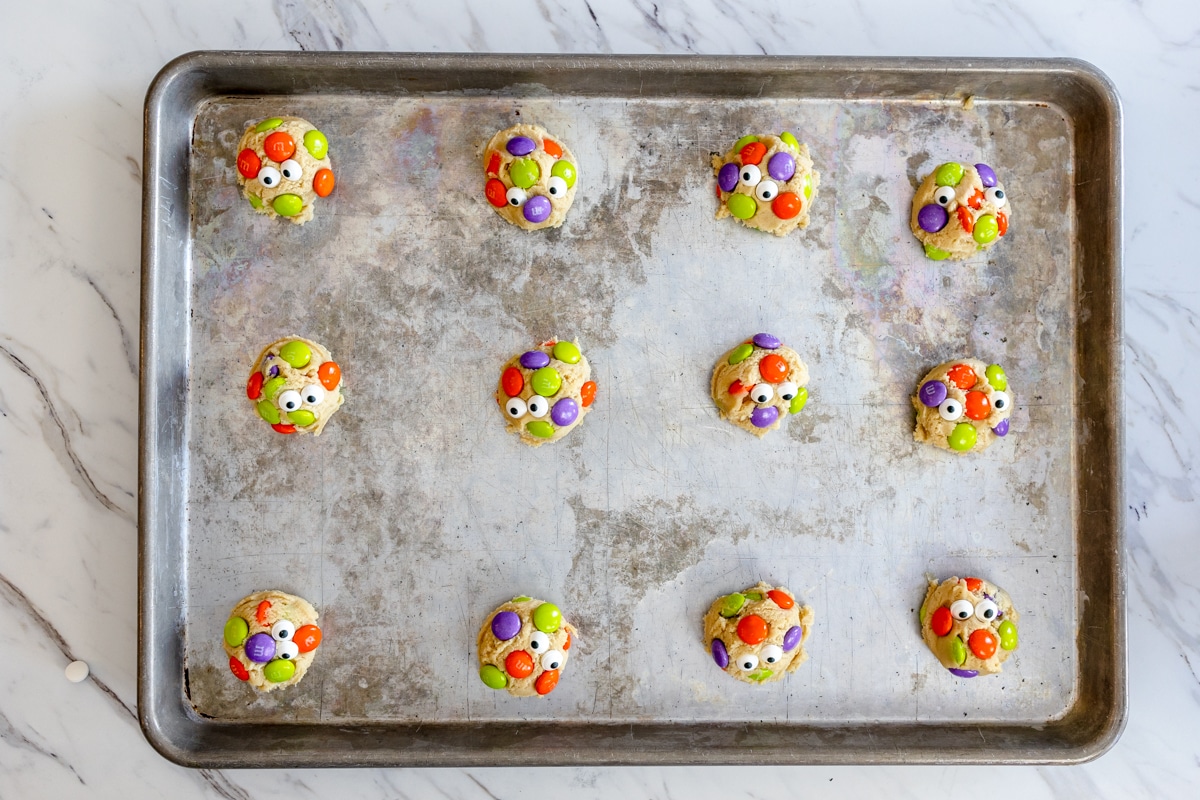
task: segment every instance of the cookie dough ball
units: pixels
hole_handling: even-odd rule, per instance
[[[761,438],[768,431],[779,427],[780,420],[788,414],[795,414],[804,408],[808,400],[808,369],[797,353],[771,334],[761,332],[722,356],[714,368],[711,383],[711,394],[723,419]]]
[[[987,449],[998,437],[1005,437],[1009,431],[1009,418],[1015,399],[1003,368],[996,364],[988,365],[979,359],[964,358],[941,364],[930,371],[920,383],[912,401],[916,414],[915,440],[960,454]]]
[[[808,657],[803,645],[811,631],[813,612],[809,606],[799,606],[789,590],[759,582],[756,586],[717,598],[708,610],[704,620],[704,642],[715,663],[728,674],[746,683],[759,684],[778,680],[799,667]]]
[[[958,677],[967,678],[1001,672],[1002,664],[1017,647],[1019,614],[1014,609],[1008,594],[990,582],[974,577],[963,578],[951,577],[940,584],[931,580],[919,613],[923,640],[942,665]]]
[[[922,182],[914,197],[911,213],[910,227],[917,239],[923,244],[927,257],[934,260],[960,260],[991,247],[1007,233],[1012,213],[1003,185],[999,183],[995,172],[990,166],[980,163],[972,166],[951,162],[941,165]]]
[[[343,404],[341,369],[325,348],[313,341],[297,337],[288,337],[274,342],[261,353],[252,370],[246,388],[247,397],[254,403],[257,413],[280,434],[311,433],[318,436],[331,416]]]
[[[490,689],[506,689],[510,695],[521,697],[549,694],[557,685],[568,658],[575,630],[563,617],[556,605],[521,595],[500,606],[491,613],[480,629],[477,639],[477,652],[480,665],[480,678]]]
[[[574,199],[577,175],[576,162],[571,152],[561,141],[537,125],[520,124],[496,133],[484,148],[483,163],[486,176],[485,195],[496,212],[509,222],[526,230],[560,227]]]
[[[519,435],[524,443],[535,446],[560,439],[580,424],[594,402],[597,386],[590,378],[590,366],[575,342],[551,340],[536,348],[513,357],[502,368],[495,399],[508,422],[508,430]]]
[[[311,665],[322,640],[321,629],[315,624],[319,614],[307,600],[275,590],[256,593],[243,598],[233,609],[225,625],[223,646],[227,655],[231,672],[240,680],[248,683],[257,690],[267,692],[298,683]]]
[[[274,217],[283,217],[300,226],[313,218],[315,198],[328,196],[334,189],[335,179],[328,153],[328,142],[324,134],[306,120],[296,117],[272,117],[248,128],[239,142],[237,160],[238,180],[249,203],[259,213]]]
[[[717,182],[717,196],[721,203],[716,214],[717,220],[732,215],[748,227],[784,236],[799,227],[808,227],[809,210],[819,184],[819,175],[814,169],[807,145],[799,143],[792,133],[784,132],[777,137],[769,134],[744,136],[723,156],[713,154],[711,161]]]

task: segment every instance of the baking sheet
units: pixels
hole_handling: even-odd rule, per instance
[[[1093,152],[1081,151],[1080,114],[1062,104],[982,94],[966,109],[960,96],[821,96],[822,91],[754,95],[668,81],[640,92],[571,91],[521,80],[484,92],[464,78],[435,90],[364,91],[350,81],[340,90],[305,94],[304,68],[286,98],[248,83],[197,97],[187,158],[183,344],[177,460],[182,529],[177,600],[182,669],[153,676],[198,726],[306,729],[305,753],[326,763],[511,763],[483,739],[459,739],[464,728],[496,732],[542,722],[558,749],[516,751],[526,763],[691,761],[698,732],[722,725],[768,727],[802,737],[817,731],[895,733],[914,725],[925,741],[960,728],[1035,735],[1101,707],[1080,652],[1088,584],[1120,564],[1111,548],[1099,560],[1081,545],[1091,488],[1081,485],[1081,450],[1102,418],[1079,394],[1120,379],[1117,363],[1095,375],[1088,345],[1112,343],[1092,332],[1085,273],[1092,230],[1079,208],[1079,186],[1099,170]],[[822,180],[810,227],[782,240],[715,219],[709,156],[746,132],[787,130],[809,145]],[[762,579],[788,586],[817,612],[808,663],[783,682],[753,688],[720,675],[700,642],[700,617],[714,597]],[[235,183],[234,148],[247,122],[283,112],[309,118],[328,135],[339,187],[302,229],[252,214]],[[926,575],[979,574],[1007,588],[1021,613],[1021,646],[999,677],[952,679],[920,642],[916,618]],[[502,222],[482,196],[478,150],[493,132],[521,120],[539,123],[568,143],[579,161],[579,192],[563,229],[530,235]],[[500,365],[513,353],[553,336],[579,340],[600,388],[593,414],[563,442],[531,450],[506,433],[492,396]],[[325,642],[304,683],[259,697],[229,677],[218,632],[237,599],[264,587],[299,593],[319,607]],[[966,354],[1005,365],[1016,401],[1011,436],[966,459],[913,444],[910,393],[929,366]],[[492,691],[479,682],[472,643],[480,623],[497,603],[522,592],[557,602],[581,634],[559,689],[539,703]],[[916,180],[951,158],[994,165],[1014,207],[1012,233],[969,264],[928,261],[906,227]],[[320,438],[275,436],[253,413],[241,386],[262,345],[292,333],[322,341],[343,367],[347,401]],[[712,364],[728,348],[761,329],[780,335],[811,367],[809,406],[761,441],[719,420],[707,393]],[[907,749],[778,746],[776,761],[923,760],[918,741]],[[671,740],[588,753],[580,731],[673,727]],[[983,738],[951,753],[966,760],[1055,760],[1055,745],[998,751]],[[346,729],[410,737],[391,751],[347,753],[334,741]],[[274,745],[240,762],[215,747],[192,749],[185,763],[291,763]],[[1093,756],[1121,725],[1124,695],[1109,691],[1107,732],[1067,758]],[[1098,658],[1123,661],[1122,625],[1113,624]],[[763,752],[752,743],[704,759],[735,762]],[[414,751],[413,731],[445,731]],[[1118,253],[1107,253],[1108,280],[1119,277]],[[1120,479],[1116,458],[1105,467],[1110,488]]]

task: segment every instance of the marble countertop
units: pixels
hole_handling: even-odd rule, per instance
[[[1200,226],[1200,151],[1193,142],[1200,119],[1200,6],[1188,0],[1018,0],[1004,4],[927,3],[922,5],[865,0],[816,8],[772,0],[732,4],[718,0],[525,0],[506,3],[460,0],[431,4],[361,0],[284,0],[180,4],[147,0],[15,4],[6,9],[0,99],[0,254],[5,283],[0,295],[0,706],[0,796],[118,798],[151,796],[249,798],[287,793],[299,797],[517,797],[533,793],[577,797],[915,796],[988,786],[1025,797],[1191,797],[1200,781],[1200,558],[1196,509],[1200,375],[1183,367],[1200,353],[1200,282],[1190,244]],[[142,104],[149,81],[170,58],[195,49],[299,49],[422,51],[1078,57],[1110,75],[1124,99],[1125,137],[1129,721],[1121,741],[1099,760],[1077,767],[781,767],[223,771],[182,769],[162,759],[146,743],[136,721],[136,495]],[[72,658],[88,661],[92,675],[79,685],[66,681],[62,670]]]

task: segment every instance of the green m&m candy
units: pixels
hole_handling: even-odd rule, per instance
[[[530,383],[535,393],[543,397],[552,397],[560,390],[562,383],[561,375],[552,367],[547,366],[536,370],[530,378]]]
[[[308,345],[299,340],[292,340],[281,346],[279,355],[293,367],[297,369],[301,369],[308,365],[311,360],[312,352]]]
[[[723,598],[720,616],[730,618],[736,615],[746,603],[746,598],[742,593],[735,592]]]
[[[274,129],[282,124],[283,120],[277,117],[273,117],[264,120],[255,127],[255,132],[259,133]]]
[[[284,217],[291,217],[300,214],[303,209],[303,200],[300,196],[288,193],[277,196],[272,202],[272,206],[276,213]]]
[[[1018,644],[1018,634],[1017,627],[1009,620],[1004,620],[999,625],[998,630],[1000,641],[1000,647],[1007,651],[1014,650]]]
[[[271,661],[264,667],[263,672],[264,677],[269,681],[276,683],[284,682],[290,679],[294,676],[296,669],[296,665],[292,660],[284,659],[276,659]]]
[[[545,420],[532,420],[526,424],[526,431],[535,437],[548,439],[553,437],[555,432],[553,425],[549,422]]]
[[[248,194],[247,197],[250,204],[257,210],[263,208],[263,203],[262,199],[258,196],[254,194]]]
[[[314,129],[304,133],[303,142],[306,149],[313,158],[320,160],[324,158],[328,150],[328,142],[326,136],[319,130]]]
[[[479,674],[482,682],[490,688],[498,690],[506,688],[507,682],[507,678],[503,672],[494,665],[489,664],[482,667]]]
[[[540,177],[540,167],[534,159],[528,158],[517,158],[511,164],[509,170],[510,178],[517,187],[527,189],[533,186]]]
[[[789,413],[795,414],[802,410],[806,405],[808,400],[808,391],[806,387],[799,387],[796,394],[790,402],[789,409]]]
[[[967,655],[966,647],[962,640],[959,636],[954,636],[949,641],[950,658],[956,663],[960,665],[965,662]]]
[[[560,626],[562,619],[561,611],[558,607],[550,603],[542,603],[533,612],[533,621],[535,626],[538,630],[548,634],[556,632]]]
[[[753,351],[753,345],[749,342],[739,345],[730,355],[727,362],[731,365],[736,365],[751,355]]]
[[[936,172],[935,179],[937,186],[956,186],[962,180],[964,173],[964,168],[960,163],[950,162],[940,166]]]
[[[551,170],[551,175],[563,179],[566,183],[568,188],[573,187],[576,181],[576,170],[574,165],[567,161],[561,159],[555,162]]]
[[[795,149],[799,149],[799,142],[793,134],[785,131],[786,132],[781,133],[779,138],[786,144]]]
[[[270,424],[274,425],[280,423],[280,417],[279,412],[275,405],[267,400],[262,400],[256,404],[256,410],[262,418]]]
[[[1007,387],[1007,377],[1003,368],[995,363],[986,368],[985,373],[988,383],[995,389],[1001,391],[1006,391]]]
[[[578,347],[574,343],[565,341],[560,341],[555,344],[553,348],[553,354],[555,358],[564,363],[571,364],[575,364],[579,362],[581,358],[581,353]]]
[[[996,219],[993,215],[987,214],[978,218],[975,222],[972,235],[975,241],[983,246],[995,240],[998,235],[999,227]]]
[[[738,139],[735,143],[733,149],[739,152],[748,144],[759,141],[758,136],[751,134],[750,135],[746,135]]]
[[[224,629],[224,641],[231,647],[238,647],[244,642],[248,634],[248,624],[242,617],[231,617],[226,623]]]
[[[924,245],[925,255],[932,260],[939,261],[945,260],[950,256],[950,252],[936,247],[927,243]]]
[[[303,427],[311,425],[316,421],[316,416],[312,411],[305,409],[298,409],[288,413],[288,418],[291,423]]]
[[[970,423],[958,423],[954,428],[948,438],[948,443],[953,450],[963,452],[971,450],[976,443],[977,435],[975,428]]]
[[[287,381],[283,376],[278,376],[267,381],[263,386],[263,394],[264,398],[273,402],[279,391]]]
[[[757,211],[757,205],[754,199],[748,195],[735,193],[729,196],[726,202],[728,208],[732,215],[743,220],[752,218]]]

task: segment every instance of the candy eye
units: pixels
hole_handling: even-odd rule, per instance
[[[759,661],[758,657],[752,654],[747,654],[739,657],[736,662],[739,669],[745,672],[750,672],[754,670],[758,667]]]
[[[276,647],[275,657],[279,659],[290,660],[297,658],[299,654],[299,648],[293,641],[279,641]]]
[[[563,654],[556,650],[550,650],[545,652],[541,659],[541,665],[544,670],[550,671],[559,669],[563,662]]]
[[[961,621],[969,619],[974,613],[974,608],[971,602],[963,598],[952,603],[950,607],[950,611],[953,618]]]
[[[538,395],[530,397],[527,407],[528,413],[535,418],[542,418],[549,412],[549,399]]]
[[[771,180],[763,180],[755,186],[755,194],[759,200],[768,202],[774,199],[778,194],[778,188],[776,183]]]
[[[325,391],[320,385],[306,385],[301,391],[301,395],[304,403],[311,405],[316,405],[321,403],[325,398]]]
[[[948,421],[957,421],[963,414],[963,406],[958,400],[948,397],[938,406],[939,415],[944,419]]]
[[[548,635],[540,631],[535,631],[531,636],[529,646],[529,650],[538,653],[547,653],[550,649],[550,641]]]
[[[276,402],[279,408],[287,412],[298,410],[303,403],[300,393],[294,390],[288,390],[279,395]]]
[[[552,197],[557,198],[561,198],[566,196],[569,187],[564,179],[558,176],[553,176],[549,179],[547,193]]]
[[[271,633],[272,637],[277,641],[291,640],[295,632],[295,625],[291,622],[287,620],[279,620],[272,626]]]
[[[770,401],[774,396],[774,391],[769,383],[759,383],[754,386],[750,393],[750,397],[755,403],[764,404]]]
[[[993,393],[991,400],[993,408],[997,411],[1004,411],[1008,410],[1010,403],[1010,399],[1007,392],[997,391]]]
[[[772,644],[764,646],[761,650],[761,658],[764,664],[773,665],[779,663],[783,657],[783,651],[781,647]]]
[[[761,170],[756,165],[744,165],[740,172],[740,179],[742,184],[752,188],[758,185],[761,180]]]
[[[1002,188],[998,187],[992,187],[985,190],[985,199],[993,204],[998,208],[1003,207],[1006,203],[1006,194]]]
[[[265,166],[260,169],[256,179],[266,188],[273,188],[279,185],[281,178],[279,170],[269,166]]]
[[[515,419],[519,418],[525,415],[527,408],[526,404],[520,397],[510,397],[505,406],[505,410],[508,415]]]
[[[944,207],[949,205],[955,198],[955,191],[953,187],[949,186],[938,186],[934,193],[934,199],[937,204]]]
[[[302,169],[299,163],[293,159],[289,159],[280,164],[280,171],[283,177],[290,180],[299,180],[302,176]]]
[[[527,201],[527,195],[525,190],[515,186],[508,189],[505,195],[508,205],[515,207],[521,207]]]
[[[799,388],[794,382],[786,381],[779,385],[778,390],[779,397],[786,401],[790,401],[797,395]]]
[[[975,608],[975,614],[978,619],[985,622],[990,622],[997,618],[998,610],[998,606],[992,601],[985,598]]]

